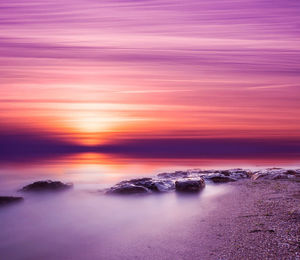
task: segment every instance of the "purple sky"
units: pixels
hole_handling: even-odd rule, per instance
[[[300,2],[296,0],[250,1],[244,0],[214,0],[192,1],[163,0],[129,1],[63,0],[44,1],[40,0],[10,0],[0,2],[0,122],[3,139],[7,132],[20,136],[27,134],[84,144],[122,143],[127,140],[144,139],[178,139],[186,138],[239,139],[300,139]]]

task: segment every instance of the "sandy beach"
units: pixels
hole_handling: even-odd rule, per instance
[[[194,228],[191,240],[197,241],[190,250],[190,253],[185,256],[178,257],[178,259],[264,259],[300,259],[300,182],[285,180],[259,180],[255,181],[247,180],[243,180],[229,184],[233,188],[230,192],[218,199],[218,206],[210,216],[202,220],[198,220],[198,224]]]

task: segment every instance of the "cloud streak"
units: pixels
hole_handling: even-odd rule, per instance
[[[86,141],[90,138],[89,143],[105,143],[118,138],[132,139],[143,136],[155,138],[161,135],[168,135],[173,138],[188,138],[191,131],[194,137],[208,136],[216,138],[234,137],[239,138],[284,138],[288,136],[300,137],[299,110],[300,88],[300,18],[300,2],[295,0],[262,1],[258,0],[206,0],[202,1],[156,0],[132,1],[122,0],[62,0],[45,1],[35,0],[0,1],[0,64],[0,97],[0,124],[6,128],[44,131],[63,134],[68,141],[73,139]]]

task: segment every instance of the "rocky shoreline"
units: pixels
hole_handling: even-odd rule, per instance
[[[278,168],[269,168],[267,169],[254,171],[237,168],[238,169],[218,170],[203,170],[195,169],[184,171],[177,171],[169,173],[161,173],[152,178],[142,178],[123,181],[105,191],[108,194],[140,194],[158,193],[174,191],[181,192],[199,192],[205,187],[205,183],[226,183],[233,182],[244,179],[259,180],[259,179],[278,180],[296,180],[300,179],[300,169],[295,170]]]
[[[220,170],[207,170],[193,169],[185,171],[178,171],[167,173],[161,173],[154,177],[150,178],[150,177],[127,180],[120,182],[110,188],[100,191],[106,194],[128,195],[141,194],[149,194],[169,192],[174,191],[178,192],[195,193],[200,191],[205,188],[206,183],[229,183],[247,179],[254,181],[259,180],[283,180],[300,181],[300,169],[267,168],[267,169],[253,171],[239,168],[234,169]],[[25,186],[18,191],[20,192],[55,192],[68,190],[73,187],[73,184],[56,181],[47,180],[45,181],[38,181]],[[0,196],[0,206],[12,204],[18,201],[23,201],[24,197]]]

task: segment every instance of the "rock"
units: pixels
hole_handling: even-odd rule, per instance
[[[300,170],[288,170],[280,168],[268,168],[268,169],[257,171],[255,172],[251,178],[253,180],[263,179],[272,180],[279,180],[290,179],[292,180],[300,177]]]
[[[165,180],[156,181],[155,184],[159,192],[165,192],[170,191],[175,189],[175,184],[173,180],[163,179]]]
[[[239,169],[231,169],[227,170],[215,171],[208,172],[204,175],[203,176],[204,179],[215,183],[222,183],[233,182],[241,179],[248,178],[249,178],[250,174],[250,171],[245,170],[241,169],[237,168]]]
[[[10,204],[20,202],[24,200],[23,197],[19,197],[5,196],[0,196],[0,206],[4,206]]]
[[[257,171],[255,172],[251,178],[253,180],[263,179],[272,180],[296,179],[296,178],[300,177],[300,171],[298,170],[288,170],[280,168],[268,168],[268,169]]]
[[[59,181],[54,181],[49,180],[45,181],[38,181],[28,185],[22,188],[21,191],[26,192],[35,192],[52,191],[61,191],[69,189],[73,187],[73,185],[71,184],[66,184]]]
[[[231,174],[232,173],[228,170],[222,170],[220,173],[225,176],[230,176]]]
[[[237,181],[238,180],[225,176],[221,176],[221,175],[219,176],[213,176],[208,178],[208,180],[209,180],[215,183],[224,183]]]
[[[141,186],[138,186],[130,184],[123,184],[125,185],[117,186],[113,187],[109,189],[106,193],[109,194],[125,194],[123,195],[136,194],[147,193],[150,191],[146,188]]]
[[[288,175],[299,176],[300,178],[300,171],[298,170],[287,170],[286,173]]]
[[[124,181],[121,182],[110,188],[106,193],[109,194],[125,194],[144,193],[151,193],[165,192],[171,190],[175,188],[174,183],[174,181],[167,179],[142,178],[138,178],[140,179],[135,179]]]
[[[190,179],[184,180],[184,179],[176,181],[175,184],[175,188],[177,192],[198,192],[204,188],[205,187],[205,183],[203,178],[201,178],[197,180]]]
[[[233,179],[237,180],[246,178],[250,178],[252,176],[252,172],[248,170],[245,170],[238,168],[234,169],[232,169],[228,170],[230,174],[229,175],[225,175],[231,177]],[[223,172],[222,170],[221,173]]]
[[[120,182],[118,185],[123,185],[132,184],[136,186],[141,186],[155,192],[158,192],[159,190],[152,178],[141,178],[139,179],[134,179],[127,181]]]

